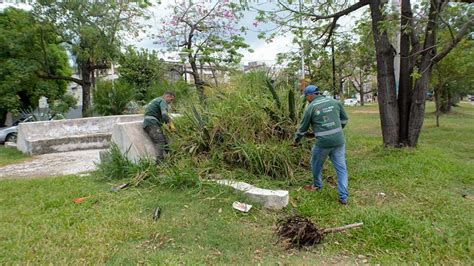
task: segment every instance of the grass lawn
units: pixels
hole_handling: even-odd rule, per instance
[[[23,161],[29,158],[31,158],[30,157],[13,148],[9,148],[5,147],[2,145],[0,145],[0,167],[9,164]]]
[[[227,190],[204,183],[202,187],[182,190],[174,190],[149,183],[139,188],[133,188],[118,192],[109,191],[111,184],[93,177],[68,176],[44,179],[0,181],[0,264],[36,263],[101,264],[137,264],[141,263],[158,264],[275,264],[279,262],[291,264],[354,263],[360,262],[392,264],[408,263],[439,264],[474,264],[474,243],[473,201],[462,197],[462,193],[474,195],[474,105],[462,104],[452,114],[441,117],[441,127],[435,127],[434,107],[429,102],[423,132],[417,149],[383,149],[377,106],[348,108],[350,123],[346,131],[350,194],[349,206],[338,205],[336,190],[327,184],[321,192],[305,192],[299,186],[310,182],[309,172],[298,180],[298,185],[290,187],[291,204],[284,212],[271,212],[257,206],[247,214],[237,213],[231,209],[232,202],[243,198]],[[311,218],[320,227],[331,227],[363,221],[364,228],[327,236],[322,244],[310,249],[300,251],[288,250],[274,243],[278,240],[273,234],[274,225],[278,218],[295,212]],[[0,164],[10,163],[22,157],[14,158],[3,147],[0,151]],[[150,217],[156,205],[162,208],[162,217],[155,222]],[[334,176],[333,168],[328,165],[324,176]],[[72,200],[78,197],[89,197],[78,205]],[[284,186],[280,183],[260,182],[273,187]]]

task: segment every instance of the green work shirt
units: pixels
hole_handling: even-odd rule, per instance
[[[159,97],[154,99],[146,106],[145,111],[144,117],[143,126],[144,127],[151,125],[157,125],[161,126],[164,123],[169,123],[168,109],[168,105],[166,101],[161,97]]]
[[[345,143],[343,131],[342,130],[348,122],[348,118],[341,103],[329,97],[321,96],[316,96],[306,108],[299,128],[295,135],[295,142],[299,142],[309,128],[310,125],[317,140],[316,145],[323,148],[337,147]]]

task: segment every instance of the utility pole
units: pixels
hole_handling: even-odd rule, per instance
[[[400,29],[399,29],[395,31],[395,35],[393,36],[392,37],[392,44],[393,44],[396,51],[396,54],[394,60],[394,71],[395,79],[396,85],[395,83],[396,88],[395,88],[397,95],[398,93],[399,84],[400,72],[400,40],[401,36]],[[390,0],[393,9],[399,14],[401,13],[401,0]]]
[[[331,39],[331,47],[332,65],[332,76],[333,94],[333,98],[336,99],[336,70],[335,57],[334,46],[334,42],[332,38]]]

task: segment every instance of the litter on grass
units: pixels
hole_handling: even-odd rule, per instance
[[[232,207],[237,210],[244,212],[248,212],[252,207],[252,205],[239,202],[235,201],[234,203],[233,201]]]

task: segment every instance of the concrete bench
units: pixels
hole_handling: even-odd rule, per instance
[[[139,121],[143,121],[143,115],[122,115],[118,116],[109,116],[74,119],[47,121],[31,122],[19,124],[18,128],[17,149],[27,154],[32,155],[80,150],[107,148],[112,134],[113,126],[118,123],[122,122]]]
[[[138,162],[140,158],[148,157],[152,159],[156,158],[156,153],[155,148],[153,143],[149,137],[144,130],[142,125],[142,121],[136,121],[134,122],[118,123],[114,125],[113,129],[112,138],[112,142],[116,144],[122,153],[127,156],[127,158],[135,162]]]

